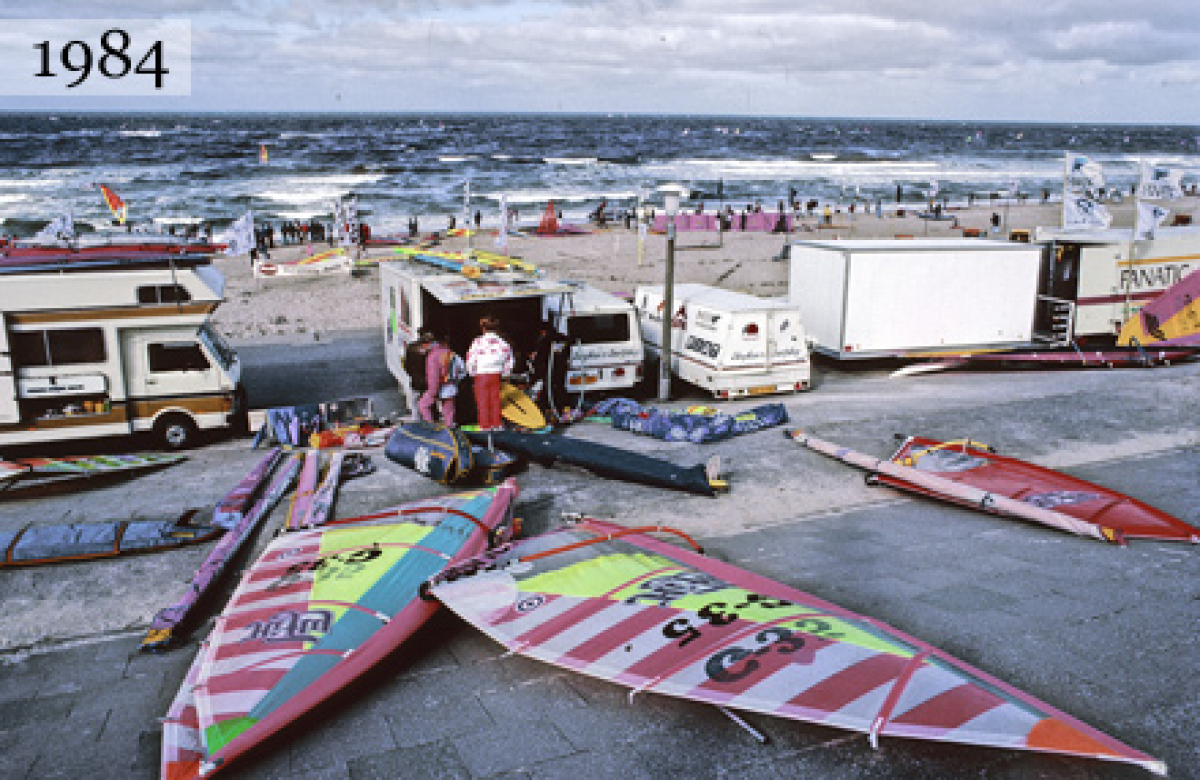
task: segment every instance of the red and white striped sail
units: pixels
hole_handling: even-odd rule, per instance
[[[651,691],[723,706],[865,732],[873,739],[887,735],[1064,754],[1137,764],[1158,773],[1166,770],[1160,762],[917,639],[879,622],[766,578],[609,523],[592,520],[513,545],[486,560],[447,570],[432,582],[432,595],[510,650],[641,691]]]

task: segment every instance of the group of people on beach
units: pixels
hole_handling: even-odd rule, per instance
[[[415,404],[419,420],[436,421],[435,407],[445,425],[455,425],[459,383],[468,376],[472,378],[478,428],[484,431],[503,430],[501,414],[501,377],[513,373],[515,358],[511,346],[499,333],[499,321],[493,316],[484,316],[479,321],[480,334],[471,344],[465,360],[454,352],[443,335],[426,328],[419,329],[417,339],[407,347],[403,361],[403,368],[408,377],[412,389],[409,406],[413,407],[413,398],[419,396]]]

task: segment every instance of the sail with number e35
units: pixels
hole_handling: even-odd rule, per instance
[[[247,572],[196,659],[164,721],[161,772],[163,778],[209,777],[369,670],[422,625],[438,609],[436,601],[419,598],[419,586],[448,565],[461,562],[510,537],[513,529],[512,506],[518,488],[511,478],[500,486],[411,503],[361,518],[335,521],[319,528],[286,534],[275,539]]]
[[[632,688],[867,733],[873,741],[885,735],[1056,753],[1130,763],[1164,774],[1165,765],[1070,716],[892,627],[779,583],[646,535],[654,528],[628,528],[589,519],[577,525],[504,546],[459,567],[449,567],[431,582],[430,593],[453,611],[514,652]]]

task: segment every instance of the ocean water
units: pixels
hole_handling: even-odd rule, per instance
[[[449,214],[463,214],[469,185],[470,209],[481,211],[486,224],[496,225],[502,193],[526,225],[535,223],[551,198],[567,217],[581,219],[603,201],[619,209],[668,182],[684,183],[708,209],[725,202],[739,209],[757,201],[770,210],[794,191],[801,200],[846,204],[854,200],[894,203],[898,185],[906,202],[923,202],[933,191],[952,202],[1013,192],[1060,195],[1064,150],[1090,155],[1100,162],[1110,185],[1127,193],[1143,157],[1189,169],[1188,183],[1200,176],[1200,127],[715,117],[567,115],[123,115],[0,114],[0,232],[27,235],[68,209],[81,227],[106,225],[111,219],[94,184],[106,183],[125,201],[132,222],[210,221],[219,229],[248,211],[267,221],[330,216],[332,200],[353,193],[376,232],[400,232],[415,215],[424,230],[444,228]]]

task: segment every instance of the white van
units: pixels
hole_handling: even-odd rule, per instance
[[[175,450],[193,445],[199,430],[227,427],[244,419],[246,403],[238,357],[213,329],[209,318],[222,299],[225,278],[209,263],[176,259],[131,261],[116,270],[81,270],[69,263],[26,272],[5,272],[0,278],[0,445],[23,445],[152,431],[161,446]]]
[[[675,315],[672,330],[672,369],[673,374],[712,393],[716,398],[724,399],[753,395],[801,391],[811,388],[810,344],[806,336],[798,307],[785,300],[763,298],[700,284],[678,284],[673,289]],[[638,286],[635,296],[642,336],[648,354],[656,361],[661,360],[663,305],[663,286]]]
[[[479,318],[485,315],[498,317],[502,331],[519,357],[529,356],[550,337],[566,345],[566,364],[550,366],[552,376],[563,377],[566,391],[573,394],[629,390],[642,379],[643,347],[631,303],[584,283],[549,280],[523,272],[487,272],[472,276],[440,270],[413,258],[380,262],[386,363],[389,369],[411,399],[411,383],[402,363],[405,350],[424,326],[443,336],[456,354],[465,355],[473,339],[479,334]],[[515,370],[520,373],[526,368],[519,364]]]

